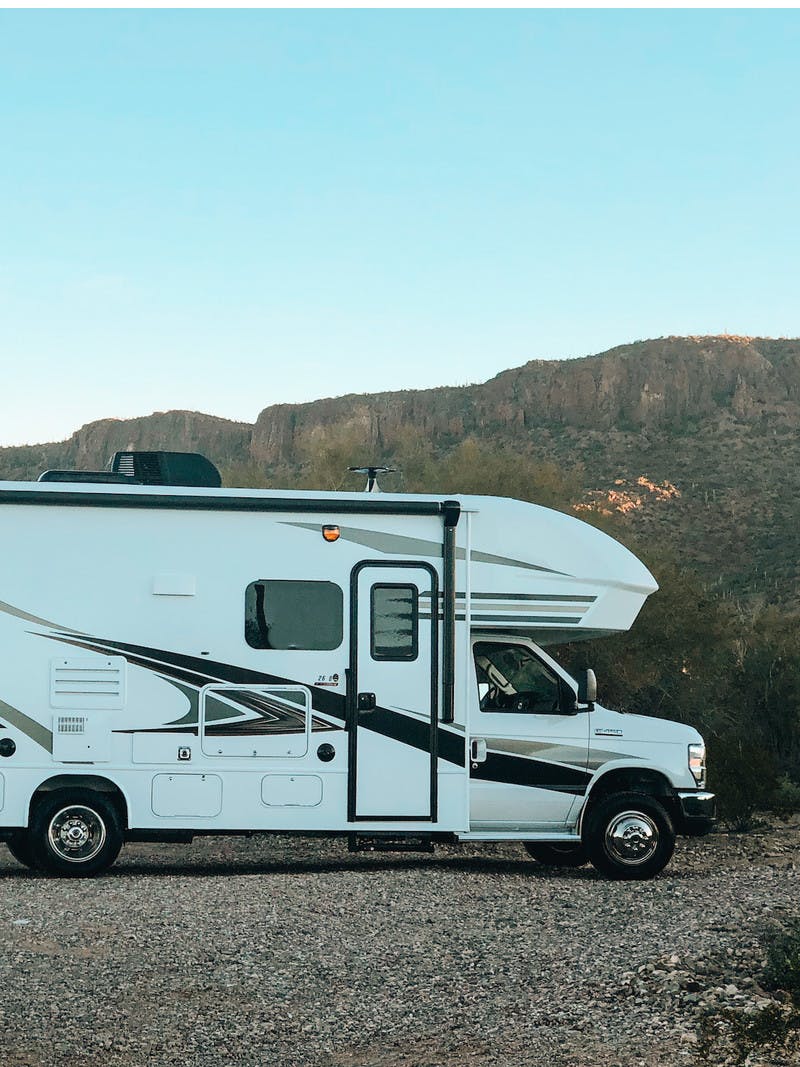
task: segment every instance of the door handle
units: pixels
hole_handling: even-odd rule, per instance
[[[470,756],[471,762],[475,765],[486,761],[487,757],[487,744],[485,739],[481,738],[473,738],[470,742]]]
[[[360,712],[373,712],[376,708],[376,696],[374,692],[360,692],[357,697],[357,710]]]

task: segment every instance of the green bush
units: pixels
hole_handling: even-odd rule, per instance
[[[800,918],[796,918],[791,921],[786,929],[772,935],[767,945],[767,962],[765,967],[763,983],[766,988],[788,994],[796,1008],[800,1010]]]
[[[778,814],[786,818],[800,810],[800,784],[793,780],[789,775],[785,774],[777,782],[771,806]]]

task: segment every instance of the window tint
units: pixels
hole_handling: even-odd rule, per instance
[[[330,582],[314,581],[257,580],[246,588],[245,603],[245,639],[253,648],[268,649],[331,650],[339,647],[343,638],[343,594],[340,587]]]
[[[474,645],[474,652],[479,694],[480,709],[487,712],[524,713],[556,713],[560,711],[558,677],[525,646],[487,642]]]
[[[371,658],[378,660],[415,660],[418,654],[418,591],[415,585],[381,584],[372,586],[371,599]]]

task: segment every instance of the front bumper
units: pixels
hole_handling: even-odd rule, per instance
[[[678,818],[676,828],[678,833],[688,836],[699,836],[710,832],[714,825],[716,812],[716,799],[715,794],[700,790],[693,791],[681,791],[677,792],[678,806]]]

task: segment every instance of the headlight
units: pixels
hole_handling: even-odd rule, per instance
[[[702,787],[705,783],[706,771],[706,751],[705,744],[701,742],[688,745],[688,766],[698,786]]]

